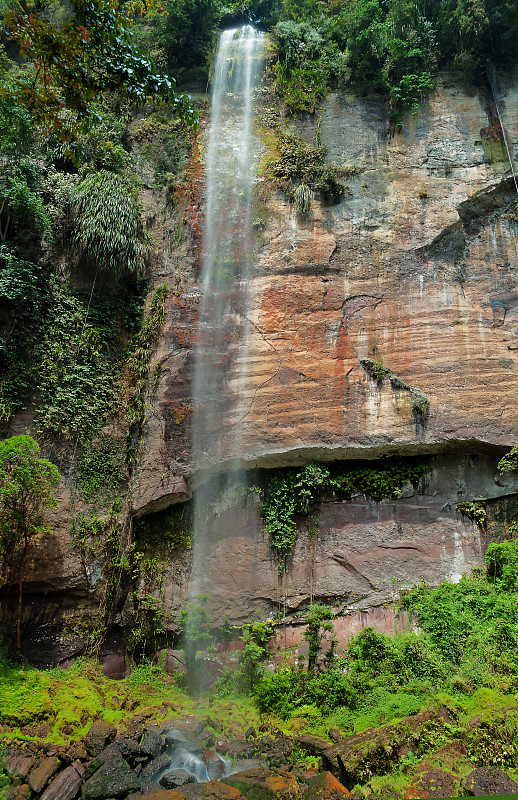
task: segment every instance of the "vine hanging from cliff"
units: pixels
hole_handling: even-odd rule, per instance
[[[287,559],[294,549],[298,531],[297,517],[308,517],[314,536],[318,522],[317,512],[319,504],[326,494],[348,500],[357,495],[364,495],[377,501],[398,496],[405,483],[410,482],[416,489],[429,468],[429,460],[395,459],[375,466],[351,465],[344,469],[342,465],[330,465],[313,462],[298,470],[289,468],[277,471],[267,479],[265,487],[261,491],[261,511],[272,549],[277,557],[280,574],[285,573],[287,566]]]

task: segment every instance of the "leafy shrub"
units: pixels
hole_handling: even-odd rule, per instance
[[[265,489],[261,492],[262,505],[261,510],[266,530],[269,534],[271,546],[278,558],[280,572],[284,571],[288,555],[292,552],[297,536],[296,516],[316,513],[317,506],[325,492],[332,492],[348,499],[355,494],[365,494],[377,501],[391,497],[396,497],[405,483],[409,480],[416,488],[428,468],[428,463],[424,461],[394,459],[374,467],[350,466],[345,472],[332,475],[330,465],[311,463],[297,471],[293,469],[281,470],[269,475]],[[334,467],[335,472],[340,468]]]
[[[326,151],[322,146],[309,144],[293,134],[284,133],[279,136],[277,143],[280,155],[269,163],[267,171],[274,185],[293,199],[301,213],[307,213],[311,197],[309,193],[313,191],[320,192],[327,200],[335,201],[347,191],[341,179],[340,170],[326,161]]]
[[[3,243],[9,240],[14,243],[18,242],[24,237],[36,238],[40,240],[50,229],[50,223],[41,197],[30,188],[26,179],[21,174],[3,179],[0,183],[0,239]]]
[[[475,522],[481,527],[485,526],[487,519],[487,511],[482,502],[464,502],[456,504],[456,508],[458,512]]]
[[[506,455],[501,458],[497,466],[498,470],[502,473],[510,472],[518,469],[518,443],[516,443]]]
[[[489,576],[493,581],[498,582],[499,586],[503,589],[511,592],[518,591],[518,540],[500,542],[498,543],[491,542],[486,550],[485,561]]]

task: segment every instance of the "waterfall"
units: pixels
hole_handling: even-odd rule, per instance
[[[254,129],[254,93],[263,68],[264,35],[248,25],[241,28],[224,31],[221,35],[215,63],[211,102],[211,115],[206,154],[206,206],[202,247],[202,282],[193,378],[194,411],[193,426],[193,455],[198,484],[204,484],[199,475],[208,474],[224,462],[226,471],[219,479],[199,486],[194,493],[194,529],[193,562],[189,593],[191,604],[202,594],[211,596],[214,588],[206,577],[204,569],[211,514],[217,503],[225,502],[225,495],[238,481],[240,466],[241,420],[246,412],[246,400],[243,389],[246,378],[248,330],[248,284],[254,262],[254,238],[252,212],[253,190],[260,148]],[[196,650],[196,633],[192,632],[187,647]]]

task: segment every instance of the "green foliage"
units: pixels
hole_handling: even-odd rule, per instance
[[[501,211],[501,217],[512,220],[514,222],[518,222],[518,199],[515,199],[505,205]]]
[[[72,532],[71,543],[73,547],[78,549],[83,555],[87,553],[95,555],[100,548],[102,539],[105,535],[109,524],[107,520],[100,518],[95,514],[90,516],[82,515],[72,523]]]
[[[86,502],[101,502],[105,504],[115,497],[126,475],[126,441],[106,434],[102,434],[89,441],[84,441],[78,454],[78,463],[77,484]]]
[[[295,544],[297,533],[297,528],[294,517],[296,512],[296,502],[294,489],[296,477],[294,473],[290,472],[274,474],[269,480],[266,491],[263,496],[262,507],[262,514],[266,530],[270,537],[270,544],[278,560],[280,572],[284,571],[287,556],[291,553]]]
[[[262,663],[269,655],[268,646],[270,639],[276,635],[275,623],[271,620],[258,621],[245,626],[242,637],[243,647],[239,655],[239,668],[233,676],[233,683],[240,690],[248,694],[252,693],[260,681],[262,674]]]
[[[22,408],[28,392],[32,386],[35,375],[30,362],[32,354],[39,344],[43,327],[43,317],[48,306],[48,291],[45,271],[32,262],[17,258],[12,250],[3,244],[0,248],[0,300],[7,306],[13,318],[13,324],[9,335],[1,342],[0,355],[0,419],[7,419]]]
[[[50,224],[41,197],[30,188],[24,175],[19,175],[0,180],[0,242],[4,243],[8,240],[13,243],[17,243],[24,237],[30,236],[39,240],[49,232]]]
[[[491,542],[488,546],[485,557],[485,561],[489,576],[501,589],[510,592],[518,592],[518,540],[513,540],[500,543]]]
[[[17,617],[17,649],[20,654],[21,640],[21,615],[23,574],[27,552],[34,537],[43,535],[49,530],[45,522],[45,511],[58,505],[54,495],[60,478],[57,467],[46,459],[40,458],[40,446],[29,436],[17,436],[0,442],[0,553],[4,567],[9,564],[12,569],[17,568],[18,590]]]
[[[174,70],[204,65],[210,52],[212,31],[218,16],[218,4],[211,0],[166,0],[166,14],[158,20],[158,38],[165,51],[169,67]]]
[[[187,95],[175,93],[173,79],[156,71],[148,55],[134,46],[131,37],[132,18],[137,11],[143,12],[147,9],[139,2],[121,5],[100,0],[74,0],[71,13],[65,23],[54,21],[51,15],[42,15],[37,5],[24,6],[17,4],[11,7],[6,15],[9,37],[19,44],[21,55],[30,63],[28,80],[24,75],[2,92],[3,96],[27,108],[36,124],[42,124],[54,131],[61,141],[69,142],[71,138],[87,131],[98,118],[95,102],[100,100],[105,92],[114,90],[125,95],[132,103],[141,105],[148,100],[166,104],[169,109],[190,125],[196,121]]]
[[[306,111],[315,112],[331,85],[341,82],[344,76],[345,58],[333,41],[323,37],[321,31],[308,22],[287,20],[278,23],[273,30],[279,60],[273,69],[275,78],[274,86],[284,103],[289,113],[296,113]]]
[[[40,458],[40,446],[29,435],[11,437],[0,442],[0,550],[3,555],[9,557],[15,552],[26,547],[33,536],[49,531],[43,520],[46,509],[58,506],[54,494],[60,477],[56,466],[46,459]]]
[[[518,658],[518,544],[514,541],[489,546],[486,559],[489,577],[479,574],[462,578],[458,584],[445,583],[432,589],[422,585],[405,594],[401,601],[419,627],[416,631],[388,637],[368,627],[351,639],[346,651],[315,671],[308,664],[308,672],[288,666],[272,674],[264,674],[254,689],[254,696],[261,712],[275,712],[285,719],[292,715],[306,715],[310,707],[329,715],[327,725],[333,720],[343,728],[358,731],[415,713],[438,703],[445,703],[457,713],[460,707],[473,714],[483,705],[504,705],[501,694],[516,691]],[[482,764],[483,752],[492,749],[489,736],[475,734],[470,739],[473,759]],[[506,747],[497,745],[491,750],[493,763],[507,763]]]
[[[414,417],[418,420],[423,420],[427,418],[430,404],[428,399],[422,391],[415,387],[403,381],[391,370],[383,365],[382,361],[379,359],[360,359],[360,363],[367,373],[377,381],[378,385],[382,385],[385,377],[389,378],[392,388],[396,390],[400,390],[409,391],[412,410]]]
[[[192,542],[192,529],[191,510],[187,504],[181,504],[134,521],[135,540],[139,543],[157,545],[164,544],[174,550],[190,549]]]
[[[97,269],[106,269],[118,276],[128,273],[143,274],[149,238],[145,233],[141,217],[141,206],[135,186],[127,178],[106,170],[85,174],[75,190],[76,219],[75,230],[75,241],[82,257],[94,264]]]
[[[390,88],[390,97],[392,102],[396,105],[409,106],[416,110],[418,109],[421,99],[425,94],[433,89],[433,84],[430,76],[428,72],[416,74],[404,75],[398,83]]]
[[[422,99],[432,88],[432,77],[437,69],[451,66],[475,73],[482,69],[488,57],[500,63],[513,63],[518,51],[516,37],[512,34],[517,22],[516,6],[509,0],[493,0],[489,2],[467,3],[463,0],[446,0],[440,3],[427,2],[419,5],[408,0],[329,0],[296,2],[292,0],[283,0],[279,12],[281,20],[273,29],[279,63],[273,66],[274,86],[289,112],[314,111],[328,91],[348,83],[358,84],[385,95],[391,104],[394,122],[401,123],[401,109],[408,107],[415,111]]]
[[[346,497],[350,497],[356,494],[363,494],[372,498],[377,501],[384,499],[398,496],[405,483],[410,482],[416,489],[429,467],[427,461],[416,461],[395,459],[376,467],[351,467],[346,473],[338,475],[335,480],[339,491]]]
[[[518,717],[511,711],[490,710],[482,715],[480,726],[468,732],[467,741],[468,754],[471,760],[476,766],[506,768],[514,768],[518,759]]]
[[[445,583],[433,590],[423,587],[415,589],[403,598],[404,607],[415,612],[435,649],[445,661],[456,667],[458,675],[465,675],[480,685],[484,681],[486,670],[507,671],[509,660],[515,661],[514,642],[518,633],[518,608],[512,597],[505,593],[497,583],[493,586],[485,577],[475,576],[471,578],[462,578],[458,584]]]
[[[156,553],[145,552],[138,549],[134,546],[130,555],[131,569],[133,608],[133,619],[131,628],[128,635],[127,648],[129,654],[134,657],[135,653],[148,655],[152,657],[158,650],[165,634],[164,621],[164,611],[162,598],[164,573],[166,569],[166,560]]]
[[[317,665],[317,660],[322,647],[322,643],[325,633],[330,633],[334,631],[332,621],[334,617],[332,609],[322,605],[314,604],[309,607],[305,620],[307,626],[303,636],[309,644],[308,659],[308,673],[314,671]],[[334,637],[331,640],[331,649],[328,655],[328,661],[332,661],[334,657],[334,649],[336,645],[336,641]]]
[[[487,511],[483,503],[479,502],[463,502],[457,504],[456,507],[457,511],[471,520],[477,523],[478,526],[484,527],[487,520]]]
[[[101,427],[108,411],[115,406],[116,399],[115,390],[116,386],[118,346],[117,327],[117,309],[104,301],[84,296],[72,294],[68,286],[62,281],[52,278],[49,284],[50,295],[43,337],[34,354],[34,367],[39,385],[38,423],[40,428],[56,436],[67,438],[80,436],[85,440]]]
[[[32,147],[34,139],[34,132],[30,115],[26,108],[22,105],[15,103],[11,98],[0,95],[0,156],[13,160],[17,160],[22,156],[28,154]]]
[[[287,194],[295,203],[300,213],[305,214],[309,213],[311,202],[311,192],[319,192],[326,200],[336,202],[346,190],[341,178],[340,169],[326,162],[326,151],[320,144],[312,145],[305,142],[300,138],[290,133],[283,133],[278,136],[276,143],[280,154],[268,163],[266,171],[266,177],[274,186]]]
[[[275,472],[268,477],[265,488],[261,493],[261,510],[266,530],[269,534],[271,546],[277,556],[281,573],[286,569],[286,559],[293,549],[297,534],[296,515],[308,515],[316,512],[318,504],[327,491],[349,499],[356,494],[363,494],[379,501],[386,498],[397,497],[406,482],[410,482],[416,488],[428,469],[428,462],[413,460],[394,460],[374,466],[351,465],[343,472],[340,465],[333,465],[333,475],[330,466],[325,464],[311,463],[298,470],[290,469]]]
[[[502,457],[499,462],[497,466],[498,470],[502,473],[510,472],[518,469],[518,443],[516,443],[507,454]]]

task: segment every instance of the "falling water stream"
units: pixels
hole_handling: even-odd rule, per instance
[[[206,154],[206,206],[202,250],[202,287],[195,358],[193,388],[195,408],[193,423],[193,456],[198,475],[215,471],[217,465],[225,462],[225,473],[221,476],[217,488],[214,481],[199,486],[194,495],[194,530],[193,563],[189,593],[191,602],[201,594],[212,595],[213,587],[205,576],[206,551],[211,512],[217,502],[239,478],[240,466],[241,421],[246,412],[246,376],[248,329],[249,282],[254,260],[254,237],[252,213],[252,200],[260,148],[254,128],[254,94],[263,69],[264,35],[249,25],[221,33],[214,71],[211,104],[211,115]]]

